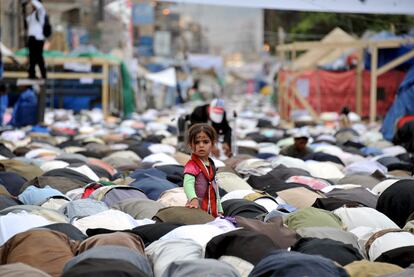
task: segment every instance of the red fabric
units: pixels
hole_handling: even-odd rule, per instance
[[[89,197],[95,190],[94,188],[90,187],[89,187],[85,189],[81,197],[81,199],[84,199]]]
[[[94,183],[89,185],[85,188],[85,189],[81,197],[81,199],[84,199],[89,197],[94,191],[103,186],[103,185],[98,183]]]
[[[197,165],[196,163],[195,163],[191,160],[189,160],[186,164],[184,168],[184,174],[189,174],[195,176],[197,176],[201,171]]]
[[[53,130],[57,132],[59,132],[63,134],[70,135],[76,135],[77,133],[77,131],[69,128],[54,128]]]
[[[405,116],[401,118],[400,118],[397,124],[397,128],[399,129],[406,123],[410,121],[414,120],[414,115],[407,115],[409,116]]]
[[[342,107],[347,106],[353,111],[356,111],[356,70],[352,70],[343,72],[335,72],[319,70],[309,70],[299,75],[296,80],[305,79],[309,81],[309,95],[305,97],[316,112],[340,112]],[[377,82],[378,89],[384,90],[385,96],[383,100],[378,99],[377,104],[377,115],[384,116],[389,108],[392,104],[399,86],[405,76],[405,72],[395,71],[390,71],[379,76]],[[370,91],[370,71],[364,71],[363,74],[362,112],[361,116],[369,116]],[[292,78],[295,73],[287,71],[281,71],[280,76],[282,83],[287,78]],[[296,102],[296,107],[301,108],[300,102]],[[290,86],[296,85],[296,81],[292,81]]]
[[[224,112],[224,108],[222,107],[209,107],[209,112],[213,112],[219,114],[223,114]]]
[[[207,193],[206,193],[204,198],[202,199],[201,208],[211,214],[212,216],[216,217],[218,216],[217,201],[216,193],[212,182],[214,181],[215,173],[214,175],[213,163],[211,159],[210,161],[209,172],[207,172],[207,168],[205,167],[203,163],[197,156],[193,154],[191,157],[191,162],[194,162],[208,181],[209,182],[208,189]]]

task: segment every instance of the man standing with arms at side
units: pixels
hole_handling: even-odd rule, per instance
[[[41,1],[42,0],[31,0],[30,5],[32,9],[31,13],[26,17],[25,16],[25,21],[27,28],[28,43],[27,45],[29,52],[29,66],[28,73],[30,79],[36,79],[35,67],[38,65],[43,79],[47,79],[45,64],[43,56],[43,48],[45,40],[46,39],[43,30],[46,18],[46,11]],[[23,10],[25,15],[26,2],[24,2]]]

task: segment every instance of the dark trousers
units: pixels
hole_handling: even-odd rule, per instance
[[[46,70],[43,55],[43,51],[44,41],[34,39],[36,38],[32,36],[30,36],[28,41],[29,59],[29,70],[28,68],[29,78],[36,79],[35,66],[38,65],[41,72],[42,78],[46,79]]]

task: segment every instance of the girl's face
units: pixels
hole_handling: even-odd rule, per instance
[[[213,142],[211,140],[207,135],[205,132],[201,132],[197,134],[195,139],[191,146],[193,154],[197,155],[197,156],[203,160],[208,160],[208,158],[213,146]]]

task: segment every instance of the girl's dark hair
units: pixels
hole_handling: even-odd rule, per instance
[[[209,137],[213,144],[217,143],[217,134],[214,128],[208,124],[204,123],[198,123],[191,126],[188,132],[187,140],[187,144],[190,145],[195,142],[196,136],[201,132],[203,132]]]

